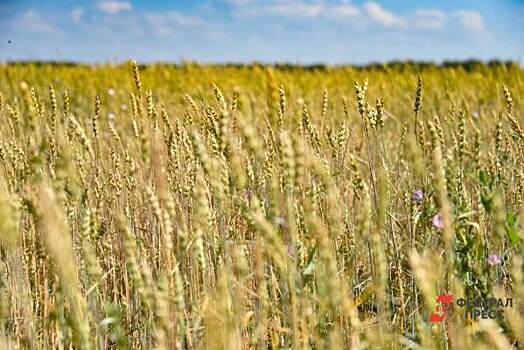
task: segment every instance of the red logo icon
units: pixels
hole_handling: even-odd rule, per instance
[[[429,318],[429,322],[432,323],[438,323],[442,322],[446,319],[447,315],[447,310],[448,306],[451,306],[453,301],[453,295],[443,294],[437,297],[436,302],[436,312],[430,314]]]

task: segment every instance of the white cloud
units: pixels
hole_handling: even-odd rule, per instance
[[[414,26],[421,28],[438,29],[442,28],[446,19],[446,15],[443,11],[436,9],[425,9],[419,8],[414,11],[413,16],[413,22]]]
[[[358,16],[360,13],[360,11],[358,7],[354,6],[349,3],[343,3],[341,4],[332,6],[325,9],[325,13],[327,17],[334,18],[345,18]]]
[[[478,32],[486,30],[484,24],[481,14],[476,11],[468,10],[459,10],[455,11],[453,15],[459,20],[462,27],[470,31]]]
[[[69,15],[73,21],[78,22],[81,20],[84,13],[84,11],[82,7],[76,7],[76,8],[71,11],[70,11]]]
[[[299,1],[285,1],[285,2],[270,4],[265,7],[267,13],[278,15],[286,17],[318,17],[324,10],[324,5],[320,3],[307,3]]]
[[[172,10],[162,13],[148,13],[144,16],[146,20],[156,34],[164,36],[168,36],[175,33],[176,28],[185,27],[196,27],[204,25],[206,22],[200,18],[183,14],[177,11]]]
[[[113,14],[124,11],[128,11],[132,9],[132,4],[128,1],[107,0],[103,0],[105,1],[98,2],[97,7],[99,10],[105,13],[109,14]]]
[[[357,16],[360,12],[359,8],[350,4],[347,0],[337,4],[328,4],[324,1],[320,0],[313,1],[301,0],[272,0],[268,1],[254,0],[226,0],[227,3],[234,7],[234,14],[238,17],[253,17],[266,14],[282,17],[293,18],[345,18]]]
[[[21,14],[13,20],[13,24],[21,30],[28,30],[33,32],[51,34],[55,34],[59,32],[58,29],[44,19],[39,13],[32,9],[29,9]]]
[[[322,19],[339,20],[359,17],[363,11],[366,15],[359,23],[373,22],[387,28],[401,28],[414,29],[421,28],[435,30],[442,29],[454,19],[464,28],[471,31],[481,31],[485,30],[484,22],[480,13],[470,10],[458,10],[449,14],[437,8],[417,8],[410,12],[403,14],[395,13],[386,9],[376,1],[370,0],[366,1],[360,6],[353,5],[350,0],[329,1],[325,0],[222,0],[229,5],[234,16],[238,18],[248,18],[269,15],[279,17],[302,19]]]
[[[375,22],[383,26],[388,27],[403,27],[405,24],[405,20],[401,17],[397,16],[383,8],[382,6],[377,3],[372,1],[368,1],[363,4],[363,8],[364,8],[371,19]]]

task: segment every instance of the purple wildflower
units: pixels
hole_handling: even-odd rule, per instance
[[[431,221],[435,228],[439,230],[443,229],[444,226],[440,214],[436,214],[431,220]]]
[[[501,257],[499,255],[495,254],[492,254],[488,256],[487,261],[489,265],[493,266],[501,264]]]
[[[423,200],[423,191],[421,189],[417,189],[419,190],[414,191],[412,195],[412,200],[416,203],[421,203]]]

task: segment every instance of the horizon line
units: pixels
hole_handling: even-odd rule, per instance
[[[261,60],[241,61],[201,61],[188,59],[174,60],[141,61],[129,58],[121,60],[108,60],[104,62],[91,62],[79,60],[55,59],[28,59],[0,60],[0,65],[28,65],[32,64],[41,65],[72,66],[106,66],[111,65],[120,66],[125,65],[131,62],[136,62],[141,66],[152,66],[156,65],[177,66],[193,65],[202,66],[264,66],[305,68],[312,67],[350,67],[361,68],[400,65],[429,66],[436,66],[440,67],[453,66],[462,66],[470,64],[481,65],[516,65],[521,67],[522,63],[520,59],[502,59],[498,58],[486,59],[471,58],[465,59],[420,60],[416,59],[394,59],[383,61],[375,61],[371,60],[365,63],[338,63],[316,62],[305,63],[285,61],[265,61]]]

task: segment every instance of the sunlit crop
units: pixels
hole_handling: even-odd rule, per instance
[[[41,349],[366,349],[510,349],[524,345],[524,104],[524,72],[517,64],[440,67],[402,64],[369,68],[331,67],[201,66],[189,63],[177,66],[123,64],[118,66],[0,65],[0,348]],[[512,299],[497,317],[468,317],[455,302],[459,299]],[[438,295],[452,295],[454,305],[444,313]]]

